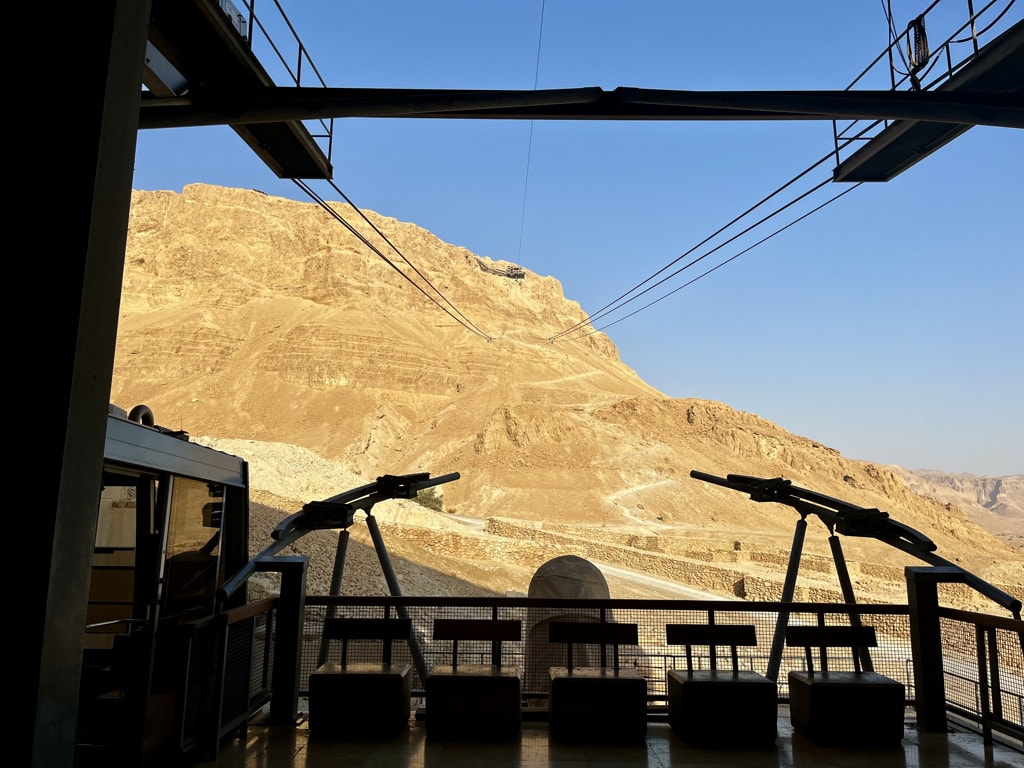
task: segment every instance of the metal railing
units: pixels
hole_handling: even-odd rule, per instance
[[[540,701],[547,699],[547,668],[564,664],[564,647],[547,642],[547,625],[553,621],[608,621],[638,624],[640,645],[620,648],[620,663],[640,670],[648,684],[648,699],[655,708],[666,702],[665,676],[668,670],[685,664],[685,649],[665,643],[665,625],[672,623],[754,624],[758,645],[741,650],[744,668],[767,674],[775,632],[781,613],[789,614],[789,623],[849,624],[851,613],[876,628],[880,646],[872,651],[875,669],[913,688],[913,676],[909,674],[910,638],[907,606],[862,606],[789,603],[784,613],[780,603],[757,602],[613,599],[469,598],[380,597],[370,598],[311,596],[306,601],[300,677],[301,695],[306,695],[309,675],[318,667],[322,622],[330,609],[334,615],[356,617],[381,617],[400,608],[412,618],[416,643],[427,668],[450,657],[451,645],[431,638],[434,618],[492,618],[520,620],[524,628],[522,641],[502,643],[504,662],[519,667],[523,675],[523,698]],[[788,670],[805,668],[803,648],[784,648],[778,675],[780,702],[788,701]],[[491,643],[460,643],[460,657],[471,663],[490,659]],[[349,645],[349,659],[374,660],[380,644]],[[413,694],[423,696],[423,669],[414,669]],[[596,661],[597,648],[593,648],[591,663]]]
[[[915,676],[910,608],[905,605],[880,605],[672,600],[409,597],[306,596],[298,642],[276,642],[281,632],[288,632],[288,624],[277,621],[282,598],[267,600],[227,612],[220,625],[223,668],[218,696],[218,727],[215,739],[245,728],[248,720],[278,699],[285,720],[306,714],[309,677],[324,660],[323,621],[329,616],[380,618],[400,613],[413,619],[413,642],[393,645],[393,662],[411,664],[412,689],[417,705],[423,705],[425,675],[433,664],[450,660],[451,643],[433,639],[432,629],[435,618],[513,619],[522,621],[523,639],[502,644],[502,663],[521,669],[524,707],[546,710],[549,666],[564,665],[564,646],[547,642],[547,623],[561,620],[612,621],[638,624],[640,644],[619,649],[621,665],[637,668],[647,681],[650,718],[663,717],[667,708],[667,670],[685,667],[685,649],[665,643],[665,625],[672,623],[754,624],[758,645],[740,649],[740,667],[765,674],[775,662],[780,704],[788,703],[788,671],[805,669],[804,649],[784,648],[779,659],[773,659],[773,641],[781,616],[789,624],[850,624],[852,620],[875,628],[879,647],[869,649],[874,670],[906,685],[907,705],[913,707],[919,690]],[[940,608],[946,718],[980,733],[988,744],[996,735],[1024,753],[1024,620]],[[380,641],[357,641],[347,644],[347,661],[380,661]],[[468,663],[490,663],[491,643],[462,641],[459,658]],[[586,646],[573,652],[577,664],[598,664],[599,648]],[[190,718],[196,733],[183,735],[184,742],[211,744],[212,732],[203,742],[201,718]],[[841,658],[830,659],[830,669],[853,669],[852,655],[847,666]],[[274,666],[298,670],[295,681],[275,673]],[[298,658],[279,659],[279,649],[298,647]],[[325,660],[339,662],[340,648],[334,647]]]
[[[249,48],[262,64],[271,68],[268,73],[279,86],[284,80],[289,85],[299,86],[327,87],[327,83],[313,61],[307,49],[286,14],[279,0],[266,0],[260,7],[262,17],[256,13],[257,0],[233,0],[244,8],[244,18],[237,23],[245,29],[244,33],[240,32]],[[320,119],[302,121],[312,137],[321,147],[330,163],[332,157],[334,118]],[[230,18],[235,14],[223,7],[225,0],[221,0],[222,8]],[[286,42],[278,42],[283,38]]]
[[[903,32],[897,32],[894,22],[890,19],[890,44],[859,73],[845,89],[933,90],[938,89],[966,66],[979,51],[984,41],[991,40],[1008,29],[1014,20],[1006,17],[1016,0],[990,0],[976,10],[974,0],[953,0],[945,3],[941,0],[933,0],[923,12],[909,22]],[[877,136],[894,121],[888,120],[854,120],[841,122],[833,120],[833,134],[837,166],[841,163],[843,151],[854,145],[862,145]],[[930,46],[927,40],[927,27],[938,11],[948,11],[953,2],[963,7],[967,19],[955,25],[938,46]]]
[[[196,759],[213,759],[216,755],[218,742],[232,732],[244,732],[251,717],[269,704],[272,698],[277,626],[277,598],[256,602],[184,625],[181,631],[181,655],[185,684],[180,709],[178,748],[181,754]]]
[[[983,733],[987,744],[995,732],[1001,734],[1024,746],[1024,630],[1020,621],[982,614],[940,609],[947,713],[974,726]]]

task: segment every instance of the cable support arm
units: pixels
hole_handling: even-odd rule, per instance
[[[747,493],[753,501],[785,504],[797,510],[803,519],[810,514],[818,516],[831,531],[851,536],[874,538],[935,566],[951,567],[960,571],[964,582],[979,592],[1011,612],[1019,619],[1022,606],[1022,601],[936,554],[937,545],[921,532],[891,519],[888,514],[877,509],[860,507],[838,499],[792,485],[791,481],[781,478],[762,478],[732,474],[722,478],[692,469],[690,476],[696,479]]]
[[[375,482],[349,490],[323,500],[306,503],[301,510],[286,518],[271,532],[272,538],[279,540],[289,537],[295,532],[305,533],[314,530],[346,528],[353,524],[356,511],[363,511],[369,514],[375,504],[381,501],[398,498],[413,499],[420,490],[459,479],[460,475],[456,472],[430,479],[429,473],[416,473],[404,475],[380,475]]]
[[[252,558],[217,592],[222,601],[235,592],[255,570],[257,560],[273,556],[311,531],[346,528],[352,525],[356,511],[363,511],[369,514],[376,503],[395,498],[413,499],[422,490],[459,479],[461,474],[455,472],[432,478],[426,472],[403,475],[381,475],[374,482],[348,490],[326,499],[305,504],[302,509],[281,521],[271,533],[273,542]]]

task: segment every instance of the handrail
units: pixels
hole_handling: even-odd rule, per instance
[[[721,625],[750,621],[757,625],[758,645],[742,655],[744,667],[759,671],[770,661],[771,624],[775,615],[786,610],[798,624],[847,624],[853,611],[868,625],[875,627],[879,643],[875,660],[877,671],[904,682],[908,692],[921,692],[912,661],[911,612],[907,604],[861,604],[802,602],[646,599],[619,598],[531,598],[523,596],[460,597],[450,596],[365,596],[319,595],[305,597],[305,626],[314,627],[333,610],[341,609],[349,616],[379,616],[401,605],[410,611],[427,659],[440,658],[447,650],[431,636],[430,627],[434,616],[523,618],[525,631],[523,641],[508,645],[508,657],[525,670],[523,681],[527,699],[543,700],[546,696],[535,666],[547,668],[547,655],[538,666],[536,654],[548,654],[546,621],[572,621],[574,617],[612,616],[615,621],[640,622],[640,646],[629,649],[626,657],[648,680],[652,714],[665,694],[662,689],[664,672],[680,654],[664,643],[664,624],[692,620],[692,615],[714,610]],[[944,698],[940,703],[947,718],[965,716],[993,733],[1013,739],[1020,733],[1018,701],[1024,694],[1015,661],[1007,667],[1005,650],[998,663],[1004,668],[998,686],[989,685],[989,691],[1004,701],[1002,715],[994,705],[986,712],[968,702],[961,713],[958,699]],[[978,657],[973,633],[942,625],[940,653],[948,662],[947,669],[966,673],[977,665],[970,661]],[[940,616],[1000,634],[1000,648],[1024,628],[1023,622],[995,615],[939,608]],[[783,658],[784,668],[794,669],[802,663],[801,654],[787,652]],[[303,658],[301,677],[315,669],[315,653]],[[779,678],[779,703],[788,702],[785,674]],[[991,667],[993,657],[987,656],[984,665]],[[914,706],[914,694],[910,696],[907,706]],[[981,685],[975,671],[972,683]]]
[[[279,0],[272,0],[278,16],[290,34],[296,47],[296,57],[294,65],[290,63],[271,35],[270,31],[256,13],[256,0],[239,0],[248,13],[248,34],[246,42],[251,51],[253,47],[255,38],[254,31],[259,30],[264,40],[285,70],[295,86],[302,86],[304,63],[312,71],[320,87],[327,87],[327,84],[291,22],[288,18]],[[334,119],[315,118],[312,122],[318,122],[323,130],[323,134],[314,134],[314,138],[326,139],[326,157],[330,162],[333,148],[333,131]]]
[[[1014,4],[1015,0],[990,0],[977,10],[973,9],[973,0],[966,0],[968,19],[947,36],[948,37],[928,52],[928,58],[918,70],[903,72],[896,69],[896,58],[902,59],[904,47],[910,47],[912,25],[908,24],[902,33],[895,34],[895,28],[891,29],[891,41],[849,84],[844,90],[851,91],[882,63],[886,63],[891,91],[899,90],[910,82],[912,90],[927,91],[947,80],[969,63],[980,50],[980,40],[999,23]],[[833,131],[836,157],[855,140],[882,124],[889,125],[890,120],[875,120],[851,139],[845,138],[849,131],[865,120],[852,120],[841,123],[833,119]],[[1000,2],[1007,3],[980,31],[975,29],[975,23],[982,18]],[[954,64],[953,45],[972,42],[972,51]],[[926,77],[944,56],[947,66],[932,80],[924,83],[918,73],[923,69]],[[934,0],[931,4],[913,20],[921,23],[923,29],[929,15],[943,0]],[[957,37],[968,31],[967,37]]]

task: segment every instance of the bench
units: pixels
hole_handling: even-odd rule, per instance
[[[412,629],[411,620],[406,618],[327,618],[324,623],[323,635],[329,649],[331,641],[341,641],[341,662],[324,662],[309,676],[308,727],[312,736],[335,738],[375,738],[396,735],[408,727],[411,715],[411,664],[392,663],[392,643],[396,640],[410,641]],[[381,645],[380,662],[348,662],[349,646],[352,641],[379,641]]]
[[[490,619],[435,619],[433,626],[433,641],[451,641],[451,664],[434,664],[425,680],[426,714],[426,733],[429,738],[440,740],[496,741],[518,738],[521,732],[522,714],[521,671],[518,666],[502,664],[501,643],[522,640],[521,621]],[[490,663],[459,663],[460,642],[490,642]]]
[[[873,626],[793,626],[786,629],[785,637],[787,646],[804,648],[807,670],[793,670],[788,673],[791,719],[794,729],[812,741],[823,745],[876,746],[900,742],[904,735],[905,689],[903,684],[882,674],[863,670],[860,652],[878,644]],[[828,652],[829,648],[845,648],[852,653],[853,671],[834,671],[829,669]],[[817,648],[820,668],[815,670],[813,649]]]
[[[755,671],[739,669],[738,646],[757,646],[755,626],[751,625],[700,625],[670,624],[666,627],[666,644],[686,646],[686,669],[669,669],[666,674],[669,720],[673,733],[689,743],[702,746],[753,748],[772,746],[777,738],[778,692],[776,683]],[[693,649],[695,647],[708,647],[708,669],[694,669]],[[730,647],[730,669],[719,669],[717,649],[720,645]]]
[[[550,666],[549,730],[552,738],[570,741],[611,742],[625,742],[645,739],[647,730],[647,681],[635,667],[621,668],[619,661],[619,645],[638,645],[638,628],[636,624],[595,622],[558,622],[549,624],[549,642],[566,644],[566,666]],[[573,662],[573,648],[577,645],[601,645],[601,666],[576,666]],[[611,665],[606,664],[606,647],[610,645],[613,650]]]

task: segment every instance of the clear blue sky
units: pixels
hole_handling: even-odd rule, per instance
[[[849,458],[913,467],[991,475],[1024,474],[1024,130],[977,126],[889,182],[865,184],[747,252],[742,251],[852,185],[832,183],[740,238],[741,231],[831,176],[830,160],[701,247],[691,250],[834,149],[831,121],[659,122],[476,121],[349,118],[334,123],[334,184],[359,207],[417,224],[450,243],[559,279],[567,296],[593,314],[675,261],[656,281],[703,255],[702,260],[596,324],[617,344],[624,362],[667,396],[715,399],[833,447]],[[282,0],[282,6],[326,84],[333,87],[505,89],[615,87],[704,90],[844,90],[888,45],[887,6],[900,33],[928,4],[923,0],[738,2],[523,0],[514,2]],[[293,181],[277,179],[228,127],[140,131],[134,188],[176,190],[194,182],[263,190],[269,194],[310,201]],[[936,49],[966,17],[967,0],[943,0],[925,21],[929,45]],[[987,19],[1008,8],[996,31],[1022,19],[1024,8],[1005,0],[994,3]],[[259,55],[279,85],[290,84],[265,50]],[[294,62],[295,44],[277,29],[273,39]],[[327,182],[309,182],[321,198],[341,199]],[[729,258],[727,264],[683,289],[679,286]],[[889,87],[881,69],[863,87]],[[671,295],[626,319],[618,320],[674,289]],[[274,10],[265,2],[256,5],[259,14]],[[969,53],[958,43],[953,60]]]

